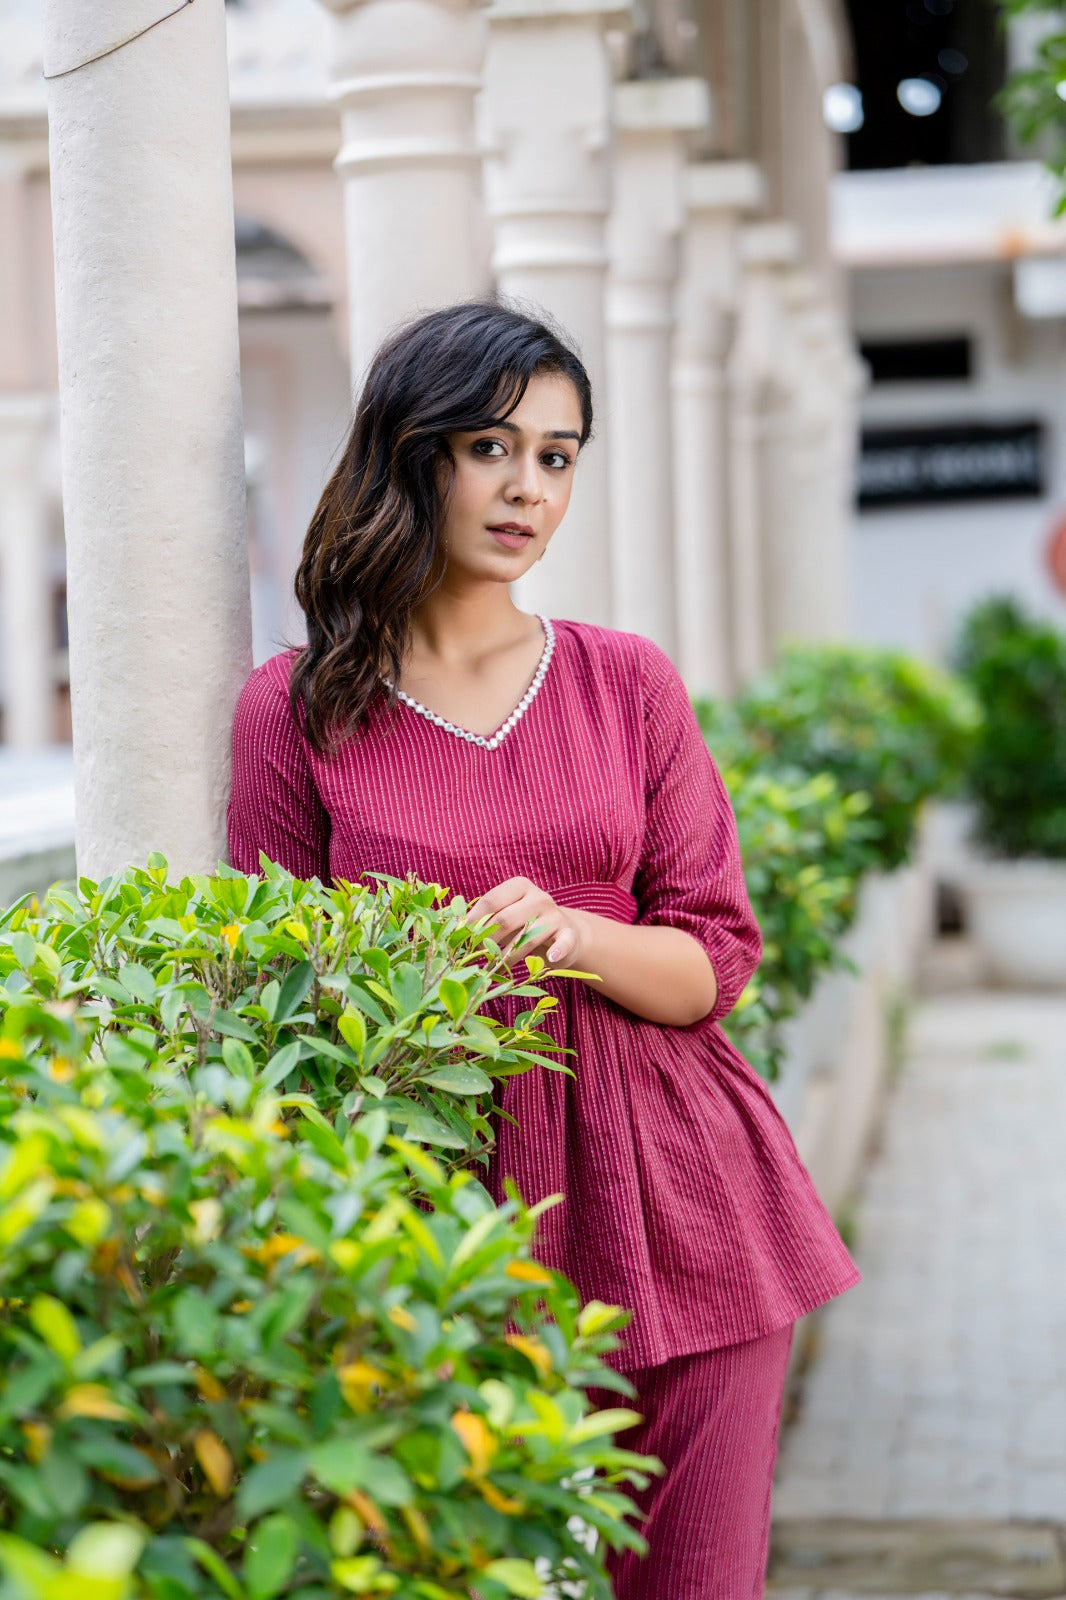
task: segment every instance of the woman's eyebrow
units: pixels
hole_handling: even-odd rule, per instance
[[[545,439],[568,439],[580,443],[580,434],[573,430],[551,430],[543,433],[541,437]],[[518,435],[522,430],[512,422],[505,420],[490,425]]]

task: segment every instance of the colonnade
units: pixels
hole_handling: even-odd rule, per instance
[[[353,385],[387,330],[416,312],[496,288],[555,317],[579,345],[598,398],[598,431],[582,463],[564,536],[523,584],[522,601],[540,610],[648,633],[674,657],[694,692],[726,693],[766,663],[780,639],[842,632],[857,371],[824,238],[812,250],[761,160],[714,157],[715,104],[704,79],[679,72],[634,77],[625,0],[321,0],[331,14],[330,96],[339,114]],[[97,873],[161,847],[179,869],[209,866],[222,852],[230,716],[249,655],[225,53],[220,0],[174,10],[170,0],[140,0],[135,36],[121,0],[45,0],[80,868]],[[9,618],[31,585],[10,550],[12,526],[33,524],[16,498],[33,473],[33,407],[0,408],[0,460],[18,464],[0,508],[0,562]],[[30,694],[24,719],[9,714],[9,738],[47,725]],[[4,619],[9,653],[33,629]],[[38,696],[45,669],[27,649]]]

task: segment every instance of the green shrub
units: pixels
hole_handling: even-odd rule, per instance
[[[764,938],[763,963],[724,1028],[764,1077],[776,1078],[783,1055],[782,1025],[795,1015],[824,972],[846,965],[839,942],[854,918],[862,875],[874,868],[889,870],[903,863],[911,847],[921,802],[959,782],[977,722],[977,711],[965,688],[945,674],[901,655],[851,646],[803,647],[786,651],[777,665],[730,705],[701,701],[696,708],[704,736],[720,765],[734,805],[747,886]]]
[[[748,773],[726,770],[725,779],[733,787],[745,877],[763,936],[764,953],[760,967],[724,1028],[758,1072],[770,1079],[777,1077],[783,1054],[782,1024],[796,1014],[823,973],[846,964],[840,941],[854,917],[859,876],[872,829],[865,794],[842,795],[830,774]]]
[[[975,805],[977,838],[990,849],[1007,857],[1066,857],[1066,635],[1050,625],[1031,620],[1011,599],[992,599],[975,608],[964,623],[957,646],[958,665],[980,704],[983,720],[968,771],[968,791]]]
[[[891,871],[908,858],[922,801],[959,783],[978,723],[977,711],[965,687],[945,673],[905,655],[850,645],[797,647],[786,651],[775,668],[740,696],[736,712],[759,758],[808,772],[832,774],[844,794],[868,794],[880,866]]]
[[[168,886],[162,862],[8,916],[0,942],[0,1562],[10,1600],[218,1600],[324,1599],[354,1594],[410,1600],[494,1600],[541,1593],[542,1581],[584,1581],[587,1595],[607,1600],[610,1587],[570,1518],[598,1530],[608,1545],[638,1544],[622,1489],[646,1464],[610,1443],[633,1413],[592,1410],[587,1389],[627,1388],[602,1362],[625,1318],[611,1307],[580,1306],[572,1286],[531,1258],[536,1213],[514,1197],[498,1208],[468,1167],[488,1142],[486,1079],[530,1066],[542,1053],[534,1021],[548,1003],[530,987],[530,1024],[509,1030],[472,1015],[483,989],[504,986],[494,945],[462,926],[460,910],[436,906],[434,890],[390,883],[377,892],[299,884],[273,868],[264,882],[234,874]]]
[[[81,1004],[134,1071],[151,1061],[206,1072],[207,1093],[226,1083],[232,1060],[251,1061],[245,1070],[283,1093],[304,1092],[324,1115],[351,1114],[366,1099],[386,1111],[392,1131],[431,1146],[458,1164],[486,1158],[493,1139],[489,1111],[492,1083],[537,1065],[567,1071],[540,1021],[556,1002],[511,975],[494,944],[465,925],[463,901],[445,903],[437,886],[382,880],[381,890],[346,883],[331,889],[293,878],[264,859],[262,879],[222,868],[219,876],[166,883],[166,862],[154,857],[148,866],[75,891],[56,887],[39,918],[17,909],[8,919],[8,963],[26,957],[26,976],[9,979]],[[485,1001],[506,995],[529,996],[531,1004],[509,1029],[477,1013]]]

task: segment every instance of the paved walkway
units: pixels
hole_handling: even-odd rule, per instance
[[[925,1000],[911,1021],[908,1063],[889,1104],[881,1150],[872,1162],[858,1212],[857,1253],[865,1282],[826,1311],[798,1419],[783,1440],[776,1494],[774,1593],[797,1600],[860,1594],[1066,1595],[1063,1534],[1066,1529],[1066,998],[983,993]]]

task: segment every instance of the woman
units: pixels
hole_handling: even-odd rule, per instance
[[[515,607],[508,587],[545,554],[567,507],[577,461],[593,425],[589,380],[578,358],[548,326],[492,302],[461,305],[420,318],[384,344],[367,377],[348,444],[312,519],[296,581],[310,641],[253,672],[236,711],[229,845],[235,867],[256,872],[260,850],[298,875],[355,879],[365,872],[416,873],[468,898],[472,917],[491,916],[503,944],[535,924],[531,953],[598,976],[558,982],[552,1032],[575,1051],[574,1077],[538,1072],[509,1081],[490,1184],[512,1177],[529,1203],[560,1191],[567,1199],[544,1216],[538,1253],[592,1296],[635,1312],[618,1363],[634,1382],[644,1420],[623,1442],[662,1458],[669,1472],[642,1496],[649,1557],[619,1556],[612,1567],[618,1600],[750,1600],[763,1592],[771,1480],[792,1323],[858,1279],[764,1087],[718,1029],[759,961],[760,939],[744,887],[731,808],[677,674],[660,649],[638,636],[528,615]]]

